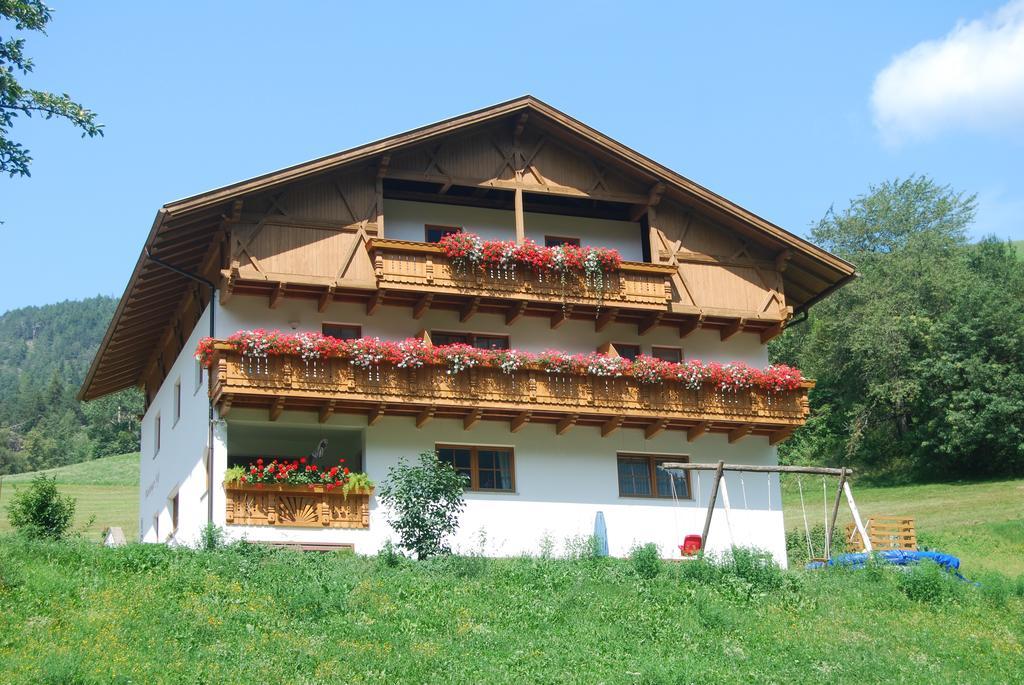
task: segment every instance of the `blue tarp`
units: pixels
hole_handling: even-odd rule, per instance
[[[913,565],[925,560],[929,560],[940,565],[949,572],[961,579],[966,580],[959,572],[960,562],[959,558],[949,554],[931,551],[915,551],[887,550],[872,553],[871,557],[877,562],[901,566]],[[806,569],[817,569],[826,566],[836,566],[854,569],[863,569],[867,563],[870,556],[866,553],[849,553],[836,556],[827,562],[812,562],[806,565]]]

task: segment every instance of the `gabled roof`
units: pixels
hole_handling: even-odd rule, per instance
[[[132,275],[78,396],[87,400],[140,383],[148,361],[168,333],[171,322],[194,283],[147,258],[148,253],[187,272],[196,273],[205,262],[217,227],[231,212],[231,204],[237,200],[354,165],[486,123],[528,112],[532,121],[539,120],[591,152],[616,161],[653,183],[664,183],[667,193],[730,228],[790,254],[786,279],[798,284],[805,297],[787,297],[801,311],[856,276],[853,265],[743,208],[539,100],[528,95],[374,142],[175,201],[159,209]]]

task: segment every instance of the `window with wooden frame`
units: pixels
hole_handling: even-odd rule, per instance
[[[430,331],[430,337],[431,343],[436,346],[460,343],[469,345],[481,349],[505,350],[510,349],[510,338],[506,335],[486,333],[460,332]]]
[[[658,359],[668,362],[679,363],[683,361],[683,353],[682,348],[669,346],[652,346],[651,356]]]
[[[663,498],[672,499],[674,494],[676,499],[691,499],[689,472],[679,473],[671,473],[657,466],[669,462],[688,462],[689,458],[685,456],[674,456],[621,453],[617,458],[619,497]]]
[[[438,243],[446,235],[462,232],[462,227],[456,226],[452,226],[425,224],[425,242],[430,243]]]
[[[641,348],[639,344],[623,343],[611,343],[611,346],[618,355],[631,361],[635,360],[641,354]]]
[[[579,247],[581,243],[579,238],[573,237],[545,235],[544,240],[545,247],[554,247],[563,245],[567,245]]]
[[[350,340],[357,339],[362,337],[362,330],[360,325],[356,324],[335,323],[325,322],[321,327],[323,335],[343,340]]]
[[[512,492],[515,490],[514,465],[514,450],[510,447],[466,446],[455,445],[437,445],[436,450],[439,461],[450,464],[461,474],[469,479],[468,490],[477,491]]]

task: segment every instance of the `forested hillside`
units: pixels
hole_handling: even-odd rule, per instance
[[[133,390],[84,404],[77,402],[75,396],[116,306],[116,299],[101,296],[80,301],[67,301],[51,305],[18,309],[0,315],[0,474],[58,466],[97,457],[137,450],[139,425],[137,416],[142,410],[141,394]]]
[[[774,360],[794,363],[819,382],[811,394],[811,419],[780,451],[783,458],[795,462],[854,465],[869,474],[900,481],[1024,475],[1024,260],[1014,244],[994,239],[969,242],[966,234],[975,221],[975,199],[919,177],[875,186],[843,211],[832,211],[812,230],[812,241],[856,264],[861,277],[813,307],[807,321],[793,325],[770,347]]]

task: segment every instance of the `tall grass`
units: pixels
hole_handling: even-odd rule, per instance
[[[669,563],[638,557],[626,561],[578,554],[575,559],[448,557],[418,563],[392,554],[370,559],[349,554],[306,554],[242,544],[202,551],[138,545],[111,550],[84,543],[36,543],[0,536],[0,672],[8,682],[100,683],[117,682],[400,682],[591,683],[876,681],[881,678],[906,682],[963,681],[1012,682],[1024,669],[1024,579],[968,585],[927,566],[904,573],[879,566],[860,571],[782,572],[762,554],[741,550],[724,560]]]

